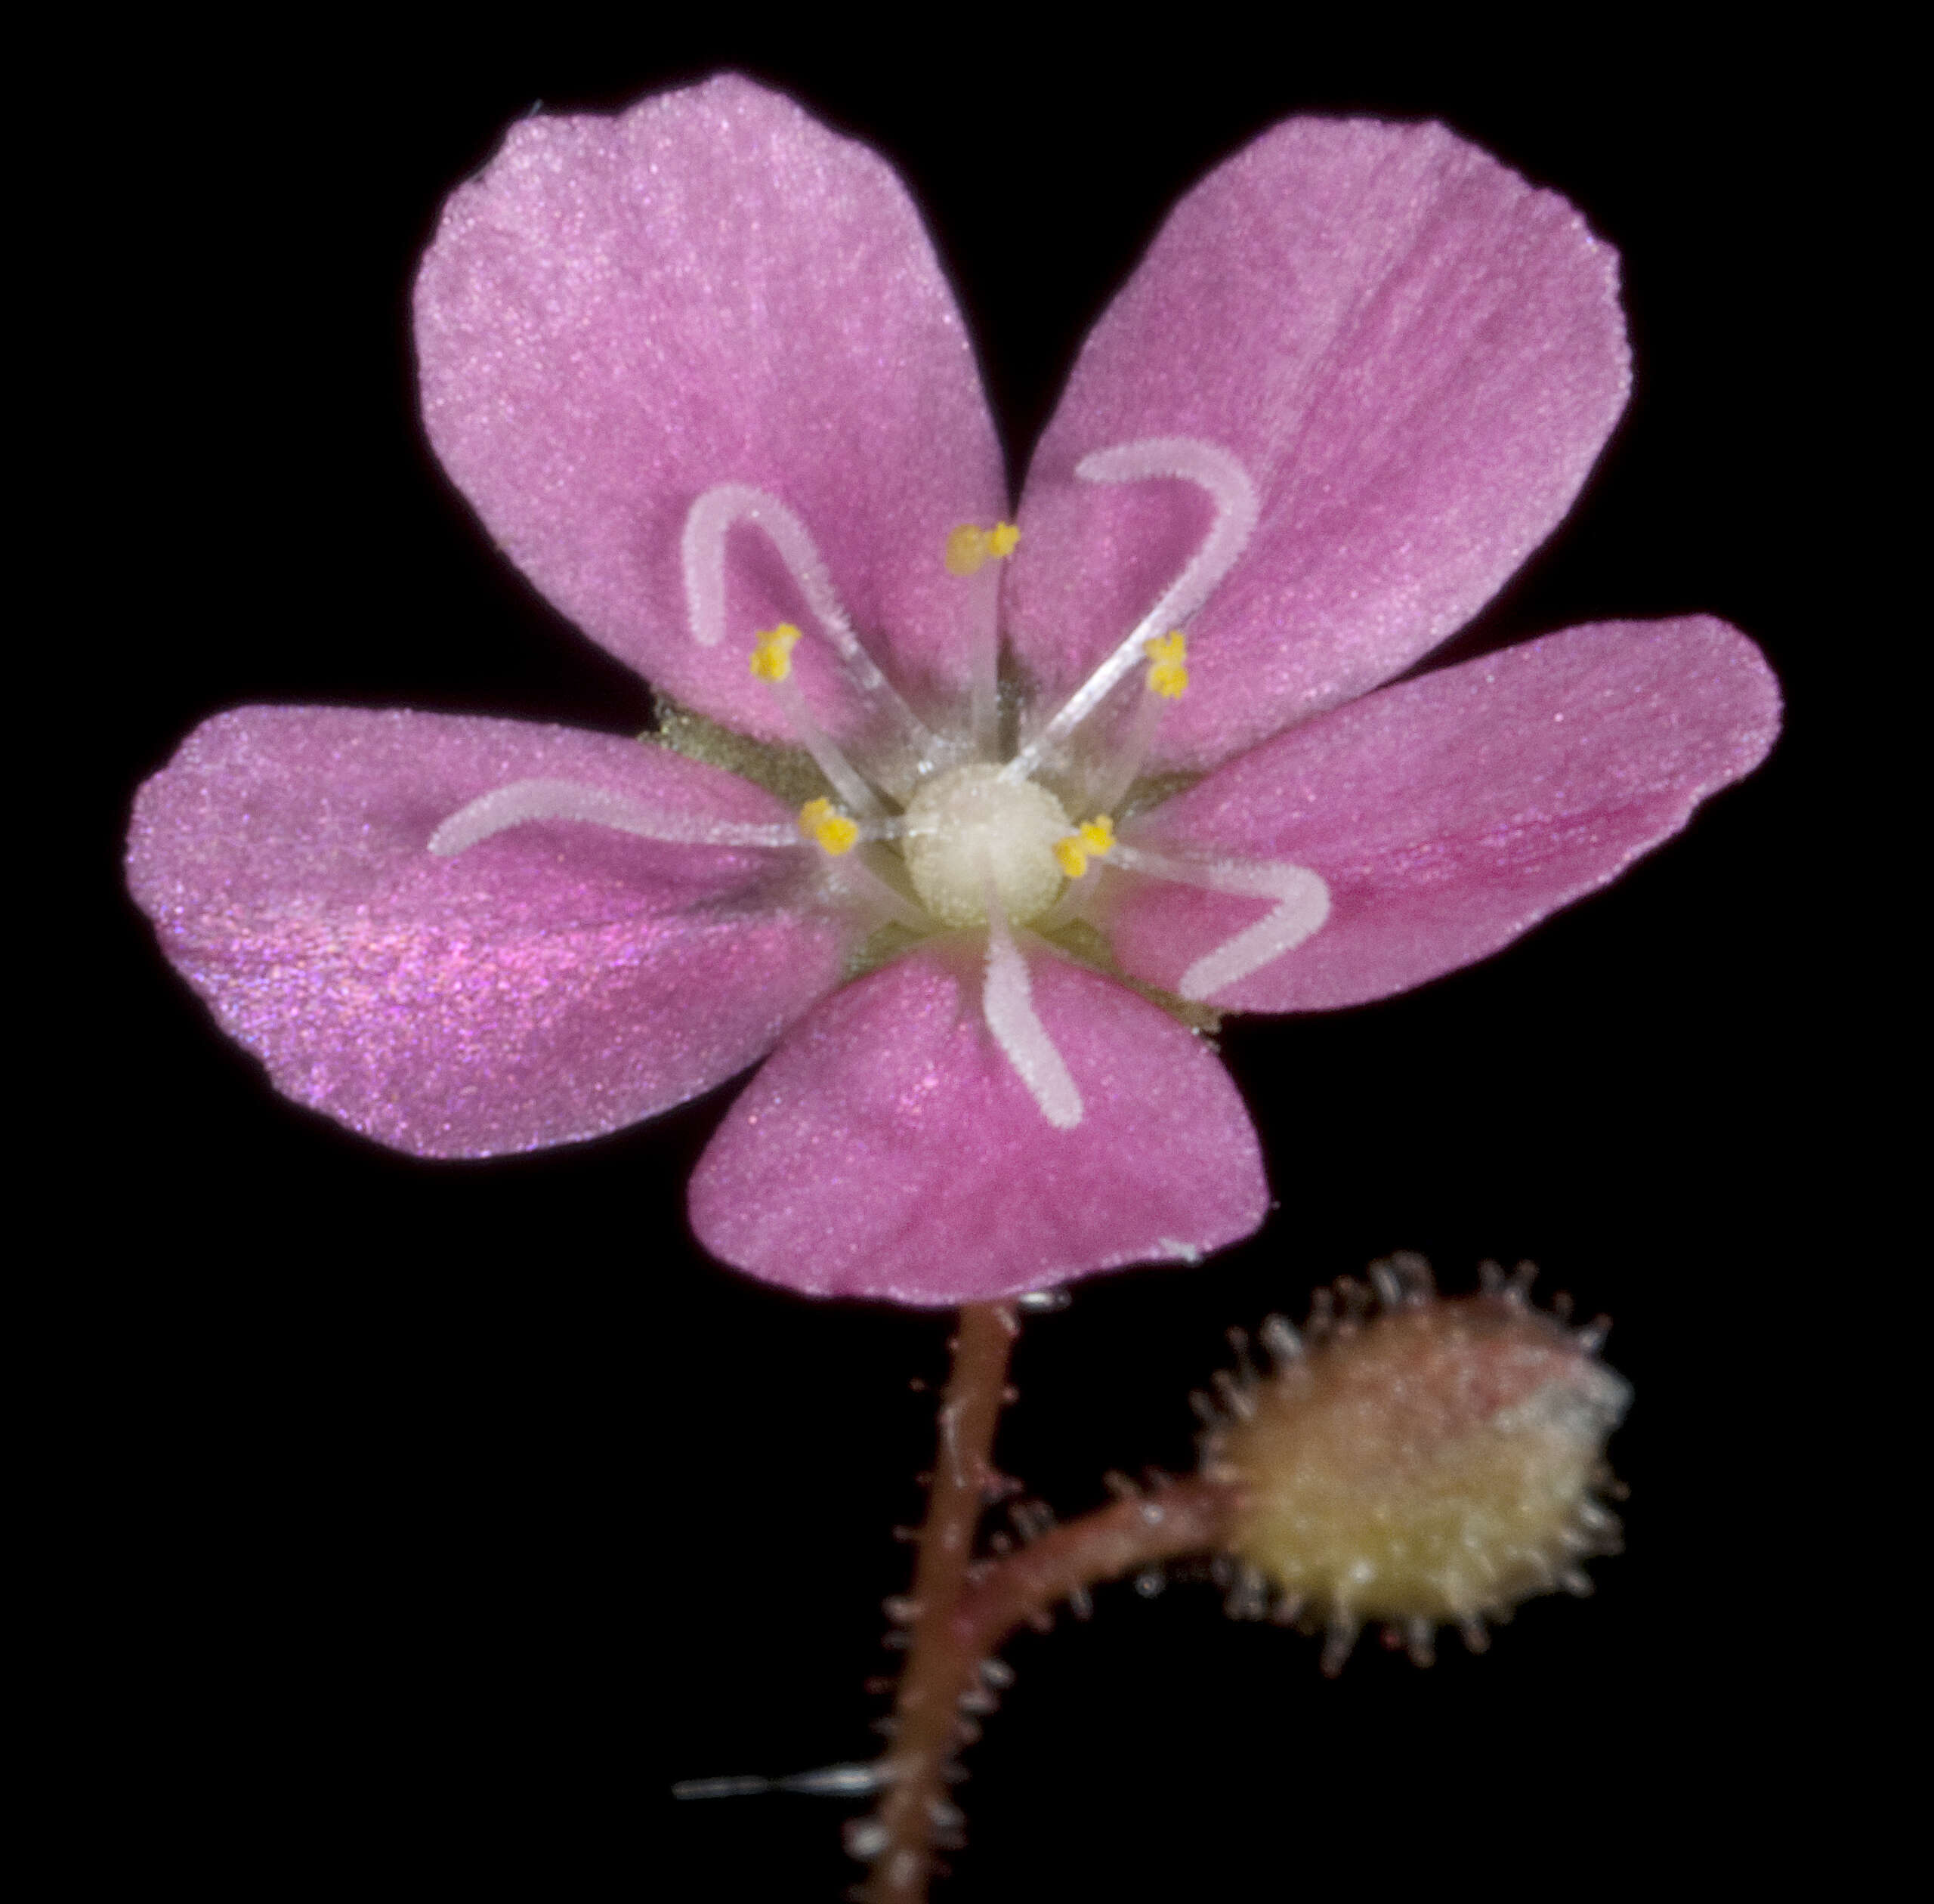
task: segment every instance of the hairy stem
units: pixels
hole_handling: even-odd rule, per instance
[[[939,1415],[939,1435],[925,1523],[921,1532],[913,1590],[910,1646],[897,1697],[891,1760],[895,1770],[875,1821],[881,1833],[871,1877],[859,1894],[867,1904],[913,1904],[925,1896],[936,1825],[950,1817],[944,1776],[960,1736],[959,1699],[978,1668],[979,1655],[963,1653],[953,1637],[956,1611],[965,1589],[976,1527],[993,1473],[990,1457],[1018,1323],[1009,1305],[966,1305],[961,1312],[952,1370]]]
[[[1058,1600],[1082,1596],[1089,1586],[1225,1545],[1234,1499],[1229,1487],[1199,1478],[1161,1482],[1051,1532],[1000,1560],[971,1562],[975,1530],[995,1474],[990,1459],[1015,1324],[1012,1311],[996,1305],[963,1309],[953,1370],[940,1415],[940,1442],[912,1593],[910,1650],[895,1707],[891,1782],[867,1837],[873,1873],[857,1894],[865,1904],[920,1904],[935,1868],[935,1843],[957,1841],[958,1817],[947,1795],[947,1774],[958,1747],[976,1736],[964,1708],[986,1711],[990,1703],[981,1668],[1018,1624],[1043,1619]]]
[[[1219,1549],[1225,1544],[1235,1500],[1227,1485],[1195,1478],[1162,1485],[1148,1494],[1119,1501],[1040,1537],[1027,1547],[986,1569],[956,1604],[947,1637],[948,1643],[975,1671],[1022,1622],[1042,1618],[1060,1600],[1080,1594],[1089,1586],[1182,1557]]]

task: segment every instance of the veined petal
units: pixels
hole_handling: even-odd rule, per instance
[[[1311,868],[1327,883],[1330,910],[1319,930],[1290,953],[1213,994],[1212,1003],[1232,1009],[1283,1011],[1333,1008],[1388,996],[1488,955],[1561,906],[1608,882],[1633,861],[1682,827],[1701,799],[1750,772],[1769,750],[1779,726],[1778,687],[1757,648],[1726,623],[1695,618],[1583,626],[1397,685],[1298,727],[1216,771],[1134,829],[1136,841],[1204,858],[1223,852]],[[1120,876],[1108,902],[1108,930],[1125,970],[1172,988],[1191,964],[1264,913],[1268,903]]]
[[[1029,470],[1007,598],[1009,633],[1049,705],[1071,691],[1180,573],[1210,525],[1210,499],[1185,481],[1095,484],[1077,478],[1082,459],[1115,445],[1156,437],[1215,444],[1243,463],[1261,503],[1258,525],[1236,569],[1190,623],[1190,692],[1166,713],[1154,746],[1157,765],[1203,768],[1395,675],[1467,620],[1565,515],[1625,403],[1630,365],[1613,250],[1591,236],[1579,213],[1438,126],[1299,119],[1273,129],[1216,171],[1181,202],[1086,343]]]
[[[813,539],[832,589],[875,658],[917,703],[965,701],[975,617],[992,606],[945,572],[945,538],[962,521],[992,522],[1006,506],[1003,463],[965,328],[913,204],[884,159],[821,126],[790,100],[731,75],[647,100],[618,116],[528,117],[512,128],[491,165],[450,197],[416,286],[416,332],[425,427],[444,465],[510,556],[567,616],[681,701],[743,731],[786,739],[769,696],[747,671],[753,632],[788,620],[814,632],[810,604],[761,529],[744,522],[729,531],[724,639],[696,637],[681,541],[693,505],[721,484],[747,485],[782,503]],[[826,644],[808,639],[796,657],[802,687],[822,724],[843,735],[852,709]]]
[[[695,1096],[754,1062],[839,975],[846,929],[807,904],[808,855],[661,842],[576,820],[533,821],[441,858],[428,844],[440,824],[481,795],[521,780],[570,781],[694,821],[757,823],[790,819],[780,802],[731,775],[635,740],[508,721],[344,709],[252,707],[207,722],[137,796],[128,858],[131,890],[155,923],[163,949],[230,1034],[260,1057],[280,1091],[379,1141],[422,1156],[476,1157],[570,1142],[619,1128]]]
[[[729,1114],[694,1175],[689,1201],[694,1231],[709,1251],[763,1279],[805,1292],[938,1305],[994,1299],[1134,1262],[1191,1258],[1249,1235],[1265,1213],[1268,1195],[1255,1134],[1234,1085],[1208,1048],[1179,1023],[1125,988],[1045,953],[1030,957],[1033,1007],[1080,1090],[1084,1114],[1074,1129],[1055,1129],[985,1025],[978,958],[938,950],[915,953],[839,992],[790,1034]]]

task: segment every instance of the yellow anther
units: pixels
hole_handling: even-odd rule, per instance
[[[1143,646],[1151,664],[1146,682],[1151,691],[1165,699],[1179,699],[1188,688],[1189,677],[1185,663],[1186,638],[1183,631],[1176,629],[1165,637],[1151,638]]]
[[[1002,521],[987,531],[972,523],[959,524],[949,533],[945,547],[945,564],[950,573],[960,577],[975,573],[989,559],[1006,558],[1018,544],[1020,533],[1015,525]]]
[[[802,638],[800,629],[790,623],[783,623],[758,635],[750,659],[750,671],[755,678],[771,683],[786,680],[791,671],[790,651]]]
[[[949,532],[945,547],[944,564],[949,573],[959,577],[970,575],[978,571],[988,558],[987,537],[985,532],[973,524],[962,524]]]
[[[830,800],[821,796],[805,802],[800,811],[798,823],[801,833],[831,856],[838,857],[851,850],[858,841],[859,827],[852,819],[836,811]]]
[[[1072,880],[1085,876],[1090,858],[1105,857],[1115,843],[1111,817],[1102,815],[1079,824],[1075,832],[1055,842],[1052,850],[1065,876]]]

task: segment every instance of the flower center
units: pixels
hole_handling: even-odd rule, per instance
[[[922,785],[907,809],[903,845],[915,892],[932,917],[944,926],[962,927],[983,924],[987,920],[986,885],[990,878],[1009,920],[1022,924],[1045,913],[1061,891],[1064,878],[1055,845],[1071,832],[1068,815],[1054,794],[1031,780],[1004,779],[998,766],[975,762],[940,774]]]

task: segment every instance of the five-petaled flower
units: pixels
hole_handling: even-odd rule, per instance
[[[507,720],[249,707],[209,721],[139,796],[129,874],[168,955],[287,1094],[380,1141],[424,1156],[479,1157],[594,1137],[691,1099],[771,1053],[711,1142],[690,1191],[696,1232],[724,1260],[796,1289],[939,1303],[994,1297],[1131,1261],[1194,1256],[1253,1230],[1268,1203],[1264,1168],[1244,1107],[1198,1028],[1214,1010],[1315,1010],[1383,997],[1483,956],[1617,872],[1763,756],[1778,724],[1776,688],[1752,644],[1710,618],[1599,625],[1399,680],[1488,598],[1568,510],[1625,403],[1629,365],[1613,255],[1569,206],[1436,126],[1302,119],[1274,128],[1186,196],[1086,343],[1014,510],[969,342],[914,208],[886,164],[770,92],[728,76],[604,117],[528,118],[449,202],[416,289],[422,403],[431,442],[493,536],[550,600],[661,691],[666,718],[651,743]]]

